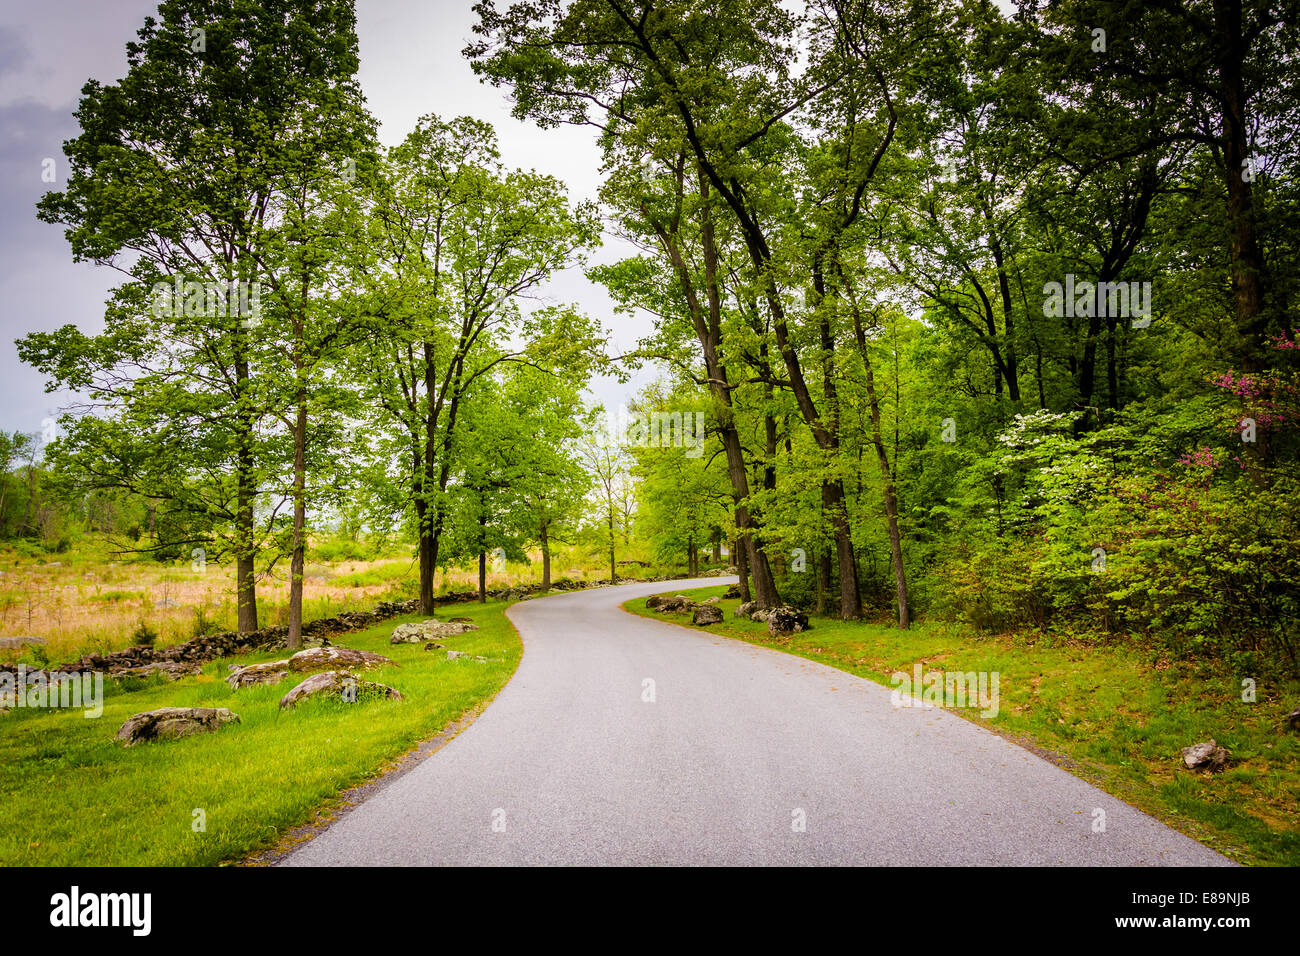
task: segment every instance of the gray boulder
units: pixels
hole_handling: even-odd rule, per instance
[[[236,689],[249,686],[278,683],[288,675],[289,659],[284,659],[244,666],[231,665],[231,673],[225,678],[228,685]]]
[[[1189,769],[1216,772],[1222,771],[1227,765],[1229,756],[1228,751],[1216,743],[1215,739],[1184,748],[1181,752],[1185,766]]]
[[[805,613],[794,607],[787,605],[782,605],[767,611],[768,632],[772,636],[783,636],[795,633],[799,633],[807,629],[809,621]]]
[[[289,691],[278,703],[281,708],[292,707],[312,696],[336,696],[343,700],[352,701],[382,697],[400,701],[403,695],[392,687],[374,682],[358,680],[354,675],[346,671],[327,671],[312,675]]]
[[[178,738],[217,730],[223,725],[240,721],[239,716],[225,708],[191,708],[169,707],[133,715],[118,730],[114,739],[129,747],[141,742]]]
[[[327,646],[329,647],[311,648],[300,651],[289,658],[289,669],[298,672],[307,672],[324,669],[330,669],[342,666],[368,669],[388,665],[394,665],[394,661],[380,654],[340,646]]]
[[[183,677],[196,675],[201,672],[201,665],[195,662],[159,661],[137,667],[129,667],[116,669],[112,672],[112,676],[117,677],[129,676],[136,677],[148,677],[154,674],[161,674],[166,680],[175,680]]]
[[[724,616],[721,609],[714,605],[705,604],[696,607],[693,613],[692,624],[704,626],[723,622]]]
[[[750,619],[752,614],[757,608],[756,602],[751,601],[740,604],[733,612],[733,616],[740,618]]]

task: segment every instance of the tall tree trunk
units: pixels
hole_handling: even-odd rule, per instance
[[[1119,404],[1118,387],[1117,340],[1117,328],[1118,324],[1115,316],[1107,316],[1107,371],[1108,407],[1112,412],[1117,410]]]
[[[772,317],[775,339],[788,373],[789,387],[802,414],[820,448],[830,449],[831,436],[820,419],[805,380],[796,350],[790,340],[786,313],[771,265],[773,257],[762,227],[740,193],[729,187],[724,173],[710,160],[701,138],[693,134],[687,137],[696,161],[705,213],[703,221],[705,266],[709,270],[711,254],[716,263],[716,250],[712,248],[712,223],[708,213],[709,191],[711,185],[729,206],[735,217],[754,268],[763,284],[763,294]],[[871,179],[894,137],[897,119],[887,88],[884,92],[885,104],[890,116],[890,123],[869,164],[862,187]],[[856,201],[840,226],[841,230],[850,226],[860,211],[860,203]],[[678,100],[675,105],[684,118],[691,120],[690,109],[684,101]],[[642,38],[642,45],[653,58],[653,44]],[[856,592],[856,579],[849,586]],[[847,549],[851,560],[851,543]]]
[[[762,608],[779,605],[779,598],[767,557],[754,539],[761,525],[751,513],[747,503],[749,496],[748,479],[742,445],[732,417],[732,398],[727,376],[717,354],[721,339],[720,304],[717,282],[717,254],[710,217],[705,213],[702,227],[709,302],[708,315],[700,301],[691,273],[671,232],[645,212],[645,217],[654,229],[676,272],[701,346],[711,390],[721,409],[717,429],[726,457],[728,475],[732,488],[738,540],[747,553],[754,584],[754,599]],[[701,195],[708,204],[708,185],[701,181]]]
[[[542,555],[543,572],[541,586],[543,591],[548,591],[551,586],[551,556],[549,544],[549,520],[543,520],[539,527],[539,538]]]
[[[249,365],[246,354],[246,332],[237,333],[237,354],[235,360],[237,407],[236,519],[235,524],[237,600],[237,626],[239,633],[246,634],[258,629],[258,619],[255,580],[255,526],[254,503],[257,491],[255,478],[256,468],[252,447],[254,430],[253,411],[249,405],[250,383]]]
[[[1250,156],[1249,125],[1246,113],[1246,93],[1242,67],[1245,56],[1241,0],[1214,0],[1215,44],[1218,55],[1219,104],[1226,178],[1228,224],[1230,231],[1231,276],[1238,330],[1243,337],[1241,361],[1246,371],[1257,371],[1261,363],[1260,341],[1266,322],[1264,311],[1265,262],[1257,236],[1252,182],[1244,173]]]
[[[991,213],[985,207],[985,217],[990,235],[990,247],[996,267],[1002,309],[1005,347],[1004,352],[1004,370],[1010,399],[1018,405],[1021,399],[1016,348],[1014,336],[1015,330],[1015,323],[1012,298],[1001,241],[996,237]]]
[[[441,535],[444,528],[445,516],[442,501],[450,476],[450,448],[459,410],[461,382],[459,368],[449,404],[446,428],[442,444],[441,466],[436,469],[436,483],[434,477],[438,458],[436,444],[440,402],[435,404],[433,397],[437,384],[434,346],[430,343],[424,343],[425,385],[429,403],[429,409],[422,424],[423,436],[416,481],[424,489],[426,513],[436,487],[436,502],[432,507],[432,520],[421,520],[418,528],[421,575],[420,613],[430,616],[434,615],[433,580],[437,565]]]
[[[1092,406],[1096,387],[1096,364],[1098,343],[1100,339],[1104,312],[1108,309],[1107,300],[1102,294],[1102,285],[1110,282],[1118,276],[1119,270],[1113,268],[1110,263],[1104,263],[1098,274],[1093,294],[1092,316],[1087,317],[1087,332],[1082,359],[1079,367],[1078,384],[1082,406],[1088,408]],[[1081,419],[1078,426],[1081,430],[1084,426],[1085,419]]]
[[[413,473],[413,498],[417,521],[417,544],[419,564],[419,601],[420,613],[428,616],[434,614],[434,577],[436,569],[436,552],[432,528],[433,516],[430,511],[425,482],[422,453],[419,447],[419,440],[416,436],[415,443]]]
[[[486,581],[487,557],[486,545],[487,541],[486,529],[488,520],[488,516],[484,510],[478,518],[479,558],[479,603],[486,603],[487,597]],[[479,497],[481,504],[487,491],[478,489]]]
[[[884,488],[884,502],[891,552],[891,561],[895,577],[899,628],[908,628],[910,624],[910,612],[906,574],[901,549],[901,533],[899,528],[897,502],[894,478],[883,439],[878,401],[868,346],[859,308],[854,302],[852,306],[856,340],[864,364],[865,381],[872,424],[872,438],[877,454],[878,463]]]
[[[1045,397],[1045,385],[1042,366],[1043,356],[1041,344],[1036,337],[1035,341],[1036,351],[1035,374],[1039,399],[1040,409],[1044,410],[1048,409]]]
[[[297,397],[297,412],[293,431],[294,443],[293,521],[288,630],[285,647],[292,652],[302,648],[302,611],[305,564],[305,454],[307,419],[306,396],[305,388],[300,382]]]
[[[433,494],[435,469],[438,407],[434,399],[437,387],[436,353],[432,344],[426,341],[423,345],[424,361],[424,382],[427,405],[423,423],[422,446],[417,481],[421,487],[427,513],[429,501]],[[421,568],[421,613],[430,616],[434,614],[432,584],[437,558],[437,537],[440,532],[441,496],[438,497],[433,520],[422,520],[419,524]]]
[[[816,611],[817,615],[824,615],[826,608],[826,601],[830,587],[831,565],[831,556],[828,550],[820,549],[817,558]]]
[[[419,605],[420,613],[427,616],[433,615],[435,606],[434,593],[434,579],[436,567],[436,542],[432,534],[422,532],[419,536],[418,545],[419,567]],[[427,506],[422,502],[417,502],[416,510],[420,525],[423,526],[432,516],[428,514]]]
[[[841,478],[837,476],[823,483],[823,506],[830,516],[834,533],[839,567],[840,601],[840,615],[843,620],[855,620],[861,617],[861,600],[857,578],[853,565],[853,552],[851,530],[847,513],[847,502]],[[839,446],[839,404],[836,384],[835,343],[828,309],[823,308],[826,290],[820,255],[813,260],[813,279],[819,314],[819,336],[822,355],[824,415],[827,438],[824,448],[838,458]]]
[[[615,554],[616,535],[615,530],[614,507],[612,495],[608,495],[607,502],[608,544],[609,550],[610,584],[617,584],[617,578]]]
[[[737,538],[734,547],[734,559],[738,570],[740,597],[741,603],[748,603],[751,599],[749,572],[750,567],[748,550],[744,542]]]

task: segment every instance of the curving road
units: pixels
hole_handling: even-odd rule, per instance
[[[389,784],[283,860],[280,865],[575,864],[1149,865],[1227,865],[1229,860],[1025,750],[952,713],[934,708],[895,708],[886,687],[780,652],[629,615],[617,606],[632,597],[728,581],[711,579],[602,588],[521,602],[509,611],[526,649],[517,673],[479,718],[438,752]],[[1095,809],[1105,810],[1105,830],[1093,833]]]

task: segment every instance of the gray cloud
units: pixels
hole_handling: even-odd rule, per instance
[[[16,29],[0,25],[0,76],[20,72],[31,62],[31,53],[26,43]]]

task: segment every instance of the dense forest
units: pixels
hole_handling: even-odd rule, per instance
[[[849,620],[886,615],[904,629],[921,616],[961,621],[983,631],[1035,630],[1082,642],[1131,639],[1249,670],[1296,667],[1300,585],[1300,335],[1297,331],[1300,4],[1286,2],[1025,2],[1010,16],[990,2],[818,0],[796,10],[769,0],[480,3],[468,59],[530,122],[591,126],[603,155],[600,203],[572,202],[564,182],[502,163],[491,127],[440,101],[399,144],[385,149],[361,94],[351,3],[267,0],[255,16],[235,1],[165,0],[128,49],[130,69],[120,83],[84,87],[66,186],[40,202],[39,217],[64,228],[73,256],[122,272],[96,334],[74,324],[19,340],[21,358],[81,399],[60,418],[57,438],[9,435],[0,487],[0,532],[55,548],[74,528],[101,531],[166,560],[188,560],[193,547],[232,566],[241,629],[256,629],[258,573],[277,560],[292,568],[291,647],[301,628],[301,575],[310,539],[326,529],[401,537],[418,557],[418,597],[432,613],[435,569],[504,555],[548,561],[550,541],[582,531],[616,556],[636,541],[687,573],[726,551],[740,571],[742,596],[765,607],[786,603]],[[576,264],[611,294],[623,320],[649,328],[633,354],[611,355],[602,323],[577,305],[538,304],[547,279]],[[659,369],[630,411],[665,428],[609,431],[587,388],[596,376]],[[604,233],[638,254],[588,265]]]

